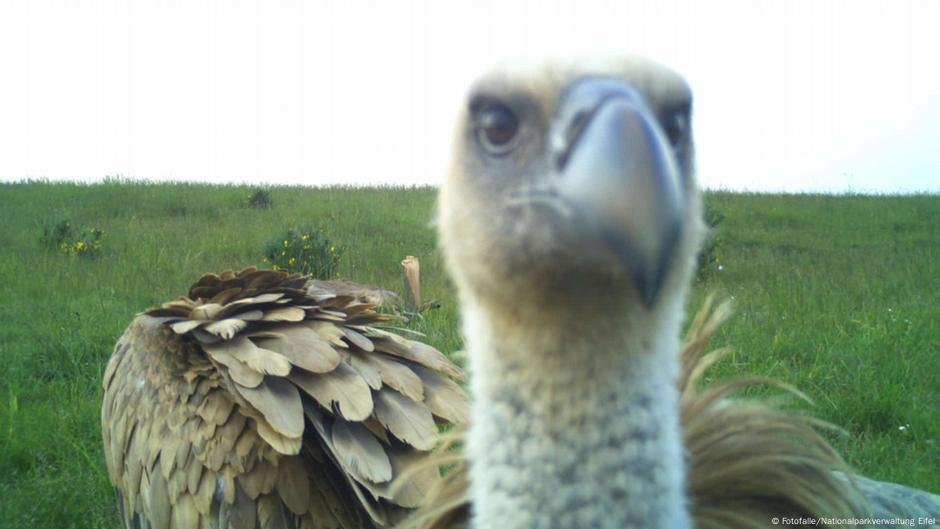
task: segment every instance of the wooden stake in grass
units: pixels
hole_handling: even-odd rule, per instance
[[[412,256],[407,256],[401,262],[403,269],[403,281],[404,287],[405,303],[409,310],[414,312],[418,311],[421,304],[420,281],[420,265],[418,257]]]

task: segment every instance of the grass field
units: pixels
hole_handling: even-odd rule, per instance
[[[435,190],[430,188],[272,189],[273,209],[244,208],[249,188],[196,185],[142,185],[115,181],[93,186],[34,183],[0,185],[0,283],[4,297],[0,307],[0,527],[118,528],[115,503],[104,467],[99,430],[100,378],[115,340],[137,311],[181,295],[202,272],[241,268],[260,262],[264,244],[294,225],[321,225],[345,248],[340,276],[400,290],[399,260],[406,255],[421,256],[424,296],[440,300],[443,306],[412,326],[445,352],[460,348],[454,292],[445,275],[431,224]],[[816,401],[809,411],[846,429],[847,435],[828,434],[852,466],[865,474],[940,492],[940,196],[886,197],[748,195],[713,192],[706,199],[724,215],[716,253],[720,265],[697,283],[691,306],[695,309],[709,291],[733,300],[736,312],[717,340],[736,351],[718,370],[718,374],[757,373],[795,383]],[[63,220],[104,230],[100,254],[94,259],[65,255],[39,244],[44,230]]]

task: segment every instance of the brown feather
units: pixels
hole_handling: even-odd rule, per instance
[[[285,356],[293,365],[314,373],[327,373],[336,368],[343,359],[327,341],[322,339],[316,332],[307,327],[273,327],[270,332],[277,334],[271,337],[254,339],[255,343],[260,347],[277,352]]]
[[[393,483],[388,483],[377,485],[381,495],[393,499],[397,504],[412,508],[424,505],[427,500],[428,495],[441,481],[438,469],[421,464],[427,457],[420,453],[400,447],[394,447],[389,450],[389,455],[395,476],[403,476],[400,481]]]
[[[202,304],[194,308],[190,314],[190,318],[198,320],[214,320],[222,308],[222,305],[211,300],[208,303]]]
[[[217,472],[225,462],[235,465],[238,460],[231,457],[232,450],[236,450],[236,443],[241,437],[243,431],[247,423],[247,418],[243,415],[239,413],[234,413],[230,417],[220,428],[212,439],[207,443],[206,453],[203,457],[203,463],[210,469]]]
[[[173,506],[171,523],[170,525],[171,529],[190,529],[198,526],[201,516],[196,507],[193,497],[189,495],[182,495]]]
[[[259,436],[278,453],[286,455],[293,455],[298,453],[302,446],[302,437],[288,437],[281,434],[265,420],[262,418],[255,423]]]
[[[141,484],[141,494],[144,501],[144,511],[150,518],[153,529],[169,529],[171,510],[170,500],[168,491],[167,484],[160,471],[151,473],[151,475],[143,474]]]
[[[342,330],[347,340],[354,345],[367,352],[373,352],[375,349],[373,342],[365,336],[352,328],[347,327]]]
[[[177,334],[185,334],[191,332],[191,331],[208,323],[207,321],[195,320],[185,320],[172,324],[171,327]]]
[[[424,404],[414,402],[396,391],[385,389],[376,392],[375,405],[376,418],[397,438],[421,450],[431,450],[438,441],[438,431],[430,412]]]
[[[367,364],[378,372],[382,382],[414,401],[421,403],[424,399],[424,385],[423,381],[412,368],[392,358],[379,354],[356,355],[356,359],[362,364]],[[413,366],[417,369],[421,366]]]
[[[382,331],[372,330],[374,336],[386,338],[386,339],[374,341],[376,350],[414,362],[457,379],[461,380],[463,375],[444,355],[435,349],[422,343],[404,339]]]
[[[276,489],[279,496],[292,513],[299,516],[307,512],[310,493],[310,484],[304,464],[300,457],[289,457],[281,460],[278,467]]]
[[[196,411],[202,418],[208,422],[218,425],[224,424],[230,416],[235,404],[234,400],[223,391],[215,391],[208,394],[204,400],[198,406]]]
[[[277,469],[274,465],[266,461],[258,461],[251,470],[238,476],[237,483],[240,488],[247,496],[253,500],[257,499],[263,494],[270,492],[273,485],[272,480],[269,476],[276,475]]]
[[[380,422],[376,420],[374,416],[371,416],[360,424],[371,432],[374,437],[387,445],[391,444],[388,435],[388,431]]]
[[[349,498],[355,494],[351,491],[344,491],[343,496],[338,493],[340,489],[335,482],[339,479],[334,472],[327,471],[320,473],[310,473],[311,493],[307,512],[324,527],[361,527],[358,517],[364,515],[357,510],[358,515],[353,513],[356,503]]]
[[[291,364],[287,357],[276,352],[256,346],[253,341],[248,338],[240,336],[226,341],[219,345],[206,346],[215,351],[223,350],[252,370],[263,374],[284,377],[290,372]]]
[[[359,374],[373,390],[379,390],[382,386],[382,377],[377,364],[368,360],[371,355],[366,355],[354,350],[349,352],[348,362]]]
[[[251,451],[253,446],[255,446],[258,442],[256,431],[249,428],[245,428],[234,445],[235,453],[240,457],[246,457]]]
[[[258,529],[294,529],[289,522],[287,514],[284,511],[283,505],[272,495],[267,495],[260,497],[257,503],[258,521]]]
[[[186,486],[185,491],[192,493],[198,492],[203,474],[204,466],[200,464],[191,464],[180,470],[181,473],[185,473]]]
[[[432,370],[419,366],[413,366],[412,369],[421,379],[425,395],[424,401],[430,412],[434,415],[452,423],[462,424],[469,422],[469,401],[464,391],[452,380]]]
[[[235,491],[233,487],[231,501],[226,500],[220,504],[219,515],[219,527],[227,529],[256,529],[256,506],[255,502],[240,490]]]
[[[282,435],[292,438],[299,437],[303,434],[303,411],[299,393],[296,387],[281,378],[273,377],[268,377],[266,381],[255,388],[247,388],[236,385],[239,394],[247,400],[259,411],[263,414],[269,425]]]
[[[206,517],[211,511],[212,501],[216,486],[216,481],[212,473],[205,471],[202,475],[197,491],[192,491],[195,497],[197,509]]]
[[[322,303],[306,292],[306,279],[285,273],[253,270],[204,276],[190,290],[190,296],[163,305],[135,319],[117,344],[103,376],[102,435],[109,476],[116,487],[122,522],[127,526],[255,529],[262,526],[315,527],[349,529],[373,526],[380,528],[401,517],[413,497],[395,498],[385,489],[403,467],[388,457],[387,450],[402,450],[398,458],[420,460],[426,452],[390,439],[378,417],[369,383],[415,406],[425,406],[399,394],[393,387],[413,397],[426,398],[429,392],[410,359],[392,359],[369,349],[377,342],[410,343],[390,333],[367,327],[388,320],[371,306],[357,304],[353,295],[331,295]],[[332,426],[324,437],[304,417],[304,407],[310,407]],[[411,413],[402,410],[382,413],[400,431]],[[380,356],[371,378],[353,357]],[[434,364],[444,356],[429,350],[416,356]],[[447,362],[438,366],[442,372],[460,372]],[[415,437],[427,440],[436,435],[436,428]]]
[[[372,413],[373,407],[372,393],[365,381],[356,371],[347,364],[341,363],[331,373],[321,374],[295,372],[290,375],[290,380],[327,409],[332,411],[334,404],[339,414],[348,420],[357,421],[362,421]]]
[[[254,388],[261,384],[264,378],[264,373],[251,369],[248,365],[235,358],[224,345],[207,345],[204,346],[206,351],[212,359],[228,368],[228,373],[239,386],[249,388]]]
[[[306,313],[302,308],[296,307],[283,307],[265,311],[261,321],[278,322],[298,322],[303,320],[306,314]]]
[[[359,423],[336,420],[333,425],[331,438],[333,447],[337,457],[343,467],[348,469],[359,481],[366,480],[377,483],[390,481],[393,474],[391,463],[383,447],[371,432]]]
[[[320,321],[305,321],[306,326],[317,333],[320,338],[332,344],[345,349],[349,346],[342,339],[345,335],[342,330],[334,322]]]

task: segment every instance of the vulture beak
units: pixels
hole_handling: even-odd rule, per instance
[[[551,149],[558,176],[558,193],[575,211],[579,231],[587,238],[598,240],[616,255],[629,272],[644,303],[649,309],[657,299],[680,234],[682,194],[679,169],[670,145],[655,116],[636,90],[621,81],[603,78],[585,78],[576,82],[563,94],[552,126]]]

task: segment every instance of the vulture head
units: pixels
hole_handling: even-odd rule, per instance
[[[690,88],[675,72],[641,59],[505,65],[481,77],[468,93],[456,131],[451,166],[440,191],[439,222],[442,246],[458,290],[470,369],[471,419],[460,454],[437,456],[441,464],[459,463],[407,527],[439,529],[467,521],[474,529],[740,529],[798,527],[805,519],[857,520],[867,516],[911,518],[940,511],[940,496],[850,474],[837,454],[815,430],[813,420],[751,399],[728,398],[739,388],[756,382],[742,377],[703,385],[703,375],[722,353],[705,350],[727,309],[726,304],[712,312],[706,307],[692,321],[684,344],[679,337],[686,295],[704,230],[694,174]]]
[[[440,210],[442,234],[451,269],[465,292],[488,302],[516,306],[524,299],[548,309],[562,297],[566,303],[631,305],[647,313],[682,297],[702,232],[699,201],[693,174],[693,146],[690,127],[691,93],[685,81],[674,72],[642,59],[590,64],[509,65],[485,75],[472,86],[457,129],[452,164],[441,193]]]
[[[690,521],[684,498],[684,468],[675,382],[678,375],[679,327],[696,252],[703,235],[699,194],[695,185],[691,128],[691,91],[683,79],[669,69],[641,59],[505,66],[483,76],[470,90],[457,128],[452,165],[440,192],[439,217],[443,247],[460,295],[469,356],[474,405],[467,443],[472,498],[477,527],[688,527]]]

